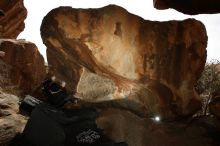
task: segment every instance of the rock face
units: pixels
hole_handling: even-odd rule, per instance
[[[25,20],[27,15],[27,11],[25,7],[24,8],[23,0],[1,0],[0,3],[0,8],[1,12],[0,19],[0,38],[16,38],[23,30],[25,26],[24,21]]]
[[[30,94],[30,93],[44,78],[46,73],[43,56],[39,53],[38,49],[35,44],[28,42],[20,40],[10,40],[2,39],[0,45],[0,51],[4,51],[5,52],[5,56],[0,58],[10,67],[8,68],[10,68],[8,72],[8,79],[10,79],[13,85],[17,86],[22,90],[22,94]]]
[[[25,125],[26,121],[25,117],[21,115],[18,114],[18,101],[19,101],[18,97],[13,95],[4,93],[0,88],[0,145],[3,146],[3,145],[5,146],[9,144],[12,139],[17,135],[15,134],[21,133]]]
[[[210,0],[212,1],[206,0],[180,0],[153,0],[154,4],[154,7],[161,10],[162,9],[167,9],[172,8],[176,10],[185,14],[195,15],[198,14],[209,14],[220,13],[220,1],[218,0]]]
[[[194,84],[199,77],[204,67],[206,59],[206,53],[207,37],[204,25],[200,22],[193,19],[189,19],[182,21],[154,22],[145,20],[129,13],[124,9],[117,6],[112,5],[98,9],[74,9],[70,7],[61,7],[53,10],[47,14],[42,23],[41,28],[41,35],[44,42],[47,47],[48,57],[48,62],[60,76],[61,78],[66,80],[71,89],[76,90],[78,80],[82,81],[83,74],[82,67],[95,74],[110,79],[114,82],[114,94],[111,95],[111,99],[121,98],[125,96],[139,102],[145,106],[149,113],[158,113],[168,117],[171,115],[179,115],[183,116],[192,114],[197,110],[200,105],[198,97],[194,90]],[[70,76],[68,81],[63,75],[66,73]]]
[[[50,73],[55,75],[57,79],[61,79],[67,83],[66,86],[67,89],[69,89],[69,92],[75,93],[76,91],[76,87],[79,81],[82,71],[82,67],[76,62],[70,61],[70,59],[64,58],[63,54],[59,52],[60,51],[55,48],[51,49],[47,49],[47,58],[49,65]]]
[[[11,80],[9,75],[11,71],[11,66],[7,64],[0,59],[0,87],[5,87],[3,88],[10,86],[11,84]]]
[[[209,105],[210,113],[214,115],[220,119],[220,93],[218,96],[213,99]]]
[[[219,138],[220,134],[220,126],[217,122],[217,120],[209,119],[195,119],[189,123],[173,122],[169,123],[163,122],[157,122],[153,120],[149,119],[144,119],[137,116],[133,114],[128,111],[109,108],[109,109],[102,110],[97,121],[97,125],[104,130],[105,133],[116,142],[126,141],[129,146],[189,146],[194,146],[192,145],[199,146],[201,145],[206,146],[212,146],[220,144]]]

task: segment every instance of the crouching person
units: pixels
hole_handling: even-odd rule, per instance
[[[37,105],[32,112],[30,117],[25,127],[20,141],[16,143],[16,146],[127,146],[127,144],[123,142],[121,143],[116,143],[111,139],[105,135],[102,129],[98,128],[96,121],[98,116],[98,112],[95,108],[91,107],[69,108],[63,108],[65,103],[71,99],[75,103],[76,98],[73,96],[69,96],[65,88],[65,82],[55,82],[55,78],[53,77],[44,81],[41,86],[43,92],[47,97],[46,104],[43,102]]]

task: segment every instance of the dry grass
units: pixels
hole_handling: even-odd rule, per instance
[[[78,84],[77,90],[80,95],[84,100],[91,101],[97,101],[111,99],[116,89],[115,85],[113,81],[107,78],[102,77],[96,74],[92,73],[85,69],[84,70],[80,80]]]

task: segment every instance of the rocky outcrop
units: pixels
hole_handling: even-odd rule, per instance
[[[185,14],[193,15],[200,14],[209,14],[220,13],[220,1],[218,0],[211,0],[213,1],[205,0],[186,0],[182,1],[176,0],[153,0],[154,4],[154,7],[161,10],[163,9],[167,9],[172,8],[176,10]]]
[[[49,65],[50,74],[55,75],[58,80],[62,80],[66,82],[66,87],[70,93],[75,93],[76,91],[76,87],[79,81],[82,71],[82,67],[76,62],[71,61],[67,58],[63,58],[63,54],[60,53],[59,50],[55,49],[47,49],[47,58]]]
[[[38,86],[40,82],[44,79],[46,73],[43,56],[39,53],[38,49],[35,44],[21,40],[12,40],[2,39],[0,45],[0,51],[4,51],[5,52],[5,56],[0,58],[8,65],[8,78],[14,86],[18,86],[18,88],[22,90],[22,94],[30,94],[31,91],[37,86]]]
[[[216,117],[220,119],[220,94],[214,98],[209,104],[209,109],[211,114],[215,115]]]
[[[24,8],[23,0],[1,0],[0,3],[0,14],[0,38],[16,38],[23,30],[25,26],[24,21],[25,20],[27,15],[27,11],[25,7]]]
[[[137,116],[128,111],[110,108],[109,109],[105,109],[101,111],[99,116],[97,120],[97,124],[100,128],[104,129],[105,134],[106,134],[115,141],[118,142],[124,141],[128,143],[129,146],[171,146],[169,145],[176,146],[194,146],[192,145],[198,146],[202,145],[209,146],[219,145],[220,143],[219,139],[220,133],[220,126],[216,119],[208,118],[197,118],[191,121],[185,122],[166,122],[160,121],[158,122],[152,119],[144,119]]]
[[[62,74],[61,79],[65,79],[72,89],[76,89],[78,80],[83,81],[84,74],[82,71],[82,67],[87,69],[90,72],[112,80],[115,87],[113,87],[114,92],[109,99],[123,98],[126,97],[138,101],[145,106],[148,111],[152,114],[157,112],[167,117],[175,115],[183,116],[192,114],[197,110],[200,105],[198,97],[194,90],[194,84],[199,77],[204,67],[206,59],[206,53],[207,37],[204,25],[200,22],[193,19],[189,19],[182,21],[154,22],[145,20],[129,13],[124,9],[113,5],[98,9],[74,9],[70,7],[62,7],[52,10],[44,19],[41,26],[41,35],[44,42],[47,47],[49,65],[55,68],[57,73]],[[68,72],[70,77],[68,81],[63,75]],[[91,84],[94,83],[90,80]]]
[[[0,88],[0,145],[3,146],[3,145],[6,146],[12,141],[17,134],[22,132],[24,127],[26,123],[26,118],[23,116],[18,114],[18,103],[19,101],[18,97],[13,95],[4,93]]]

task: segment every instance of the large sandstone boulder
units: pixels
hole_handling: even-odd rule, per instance
[[[25,20],[27,15],[27,11],[25,7],[24,8],[23,0],[1,0],[0,3],[0,38],[17,38],[17,37],[23,30],[25,26],[24,21]]]
[[[163,9],[167,9],[172,8],[176,10],[185,14],[195,15],[196,14],[207,14],[220,13],[220,1],[218,0],[183,0],[153,0],[154,4],[154,7],[161,10]]]
[[[154,22],[145,20],[129,13],[124,9],[117,6],[111,5],[106,7],[98,9],[76,9],[69,7],[60,7],[49,12],[43,20],[41,27],[41,34],[43,41],[47,47],[48,62],[52,67],[56,74],[59,74],[61,79],[66,81],[71,90],[86,91],[83,89],[89,89],[94,80],[84,73],[85,70],[103,77],[112,80],[113,84],[107,83],[112,85],[111,96],[106,98],[106,100],[126,97],[139,102],[152,114],[157,113],[164,115],[167,117],[175,115],[185,116],[194,113],[200,106],[199,98],[194,89],[194,85],[203,70],[206,59],[206,53],[207,37],[204,25],[200,22],[193,19],[189,19],[182,21]],[[82,89],[81,81],[86,82],[85,76],[89,84],[87,88]],[[100,81],[96,86],[102,86],[106,84]]]
[[[38,49],[35,44],[21,40],[12,40],[2,39],[0,45],[0,51],[1,51],[5,52],[5,56],[0,58],[6,65],[3,66],[9,66],[5,69],[9,70],[6,72],[2,72],[2,74],[4,74],[5,79],[10,80],[11,84],[12,85],[16,86],[23,91],[22,92],[21,94],[29,94],[33,91],[35,87],[39,85],[42,80],[45,76],[46,72],[43,56],[39,53]],[[6,78],[6,77],[7,72],[8,73],[8,77]],[[8,83],[9,85],[9,80]]]

